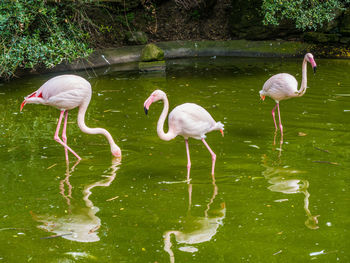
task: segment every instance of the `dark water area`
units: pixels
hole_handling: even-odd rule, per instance
[[[310,262],[350,262],[349,246],[350,212],[349,197],[350,121],[350,60],[316,59],[318,70],[315,76],[308,67],[308,89],[303,97],[282,101],[280,105],[285,141],[280,145],[280,134],[276,135],[271,112],[275,104],[270,98],[260,101],[259,91],[270,76],[282,72],[289,72],[301,83],[301,59],[217,58],[182,59],[168,61],[164,72],[142,73],[135,71],[116,71],[112,68],[75,73],[91,81],[93,91],[92,99],[86,115],[86,124],[91,127],[104,127],[111,133],[123,152],[122,160],[113,159],[107,142],[103,136],[83,134],[76,124],[77,110],[72,110],[68,122],[68,144],[84,159],[78,163],[72,154],[68,167],[65,161],[64,148],[53,140],[59,114],[57,109],[41,105],[27,105],[19,112],[23,97],[34,91],[53,75],[32,76],[0,84],[0,158],[1,162],[0,193],[0,262]],[[193,102],[207,109],[216,121],[221,121],[225,126],[225,137],[216,131],[207,134],[207,141],[217,156],[215,176],[211,177],[211,156],[200,140],[189,139],[192,165],[190,183],[186,183],[187,164],[185,142],[181,136],[169,141],[160,141],[155,130],[163,106],[162,102],[152,104],[147,117],[144,113],[143,104],[154,89],[160,89],[167,93],[171,109],[184,102]]]

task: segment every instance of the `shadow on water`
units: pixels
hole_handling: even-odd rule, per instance
[[[117,158],[113,158],[110,168],[110,175],[106,176],[106,178],[85,186],[83,190],[83,200],[85,204],[85,207],[76,207],[71,204],[72,192],[72,186],[69,179],[74,171],[74,168],[78,165],[79,161],[70,168],[68,161],[64,179],[59,182],[60,193],[66,201],[68,208],[68,214],[63,216],[51,215],[37,215],[33,213],[32,214],[33,219],[43,224],[37,228],[56,234],[51,236],[45,237],[46,238],[50,238],[61,237],[72,241],[83,242],[95,242],[99,241],[98,230],[101,225],[101,219],[96,214],[100,209],[89,199],[92,193],[91,190],[96,187],[109,187],[116,177],[116,173],[121,163],[121,160]],[[65,189],[65,188],[67,188],[67,194]]]
[[[218,188],[215,182],[215,177],[212,175],[213,193],[206,207],[203,217],[193,216],[191,215],[192,201],[192,185],[190,182],[188,185],[188,212],[182,226],[184,230],[183,231],[175,230],[170,230],[165,232],[163,236],[164,238],[164,250],[169,254],[171,263],[175,262],[175,255],[172,249],[172,243],[171,239],[173,234],[175,238],[176,243],[184,245],[178,249],[185,252],[195,253],[199,250],[192,245],[199,244],[205,242],[209,242],[216,234],[218,230],[219,226],[223,225],[223,221],[226,215],[226,207],[225,202],[221,203],[221,208],[217,210],[210,211],[212,205],[218,193]]]

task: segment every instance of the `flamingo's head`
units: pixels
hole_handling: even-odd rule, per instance
[[[317,66],[313,56],[311,53],[307,53],[305,56],[305,60],[308,61],[311,65],[313,69],[314,73],[316,73]]]
[[[32,93],[31,94],[24,98],[24,100],[21,104],[20,109],[21,112],[23,108],[26,103],[28,103],[27,99],[34,97],[42,98],[42,92],[37,95],[37,91],[36,91]]]
[[[166,95],[163,91],[159,90],[155,90],[144,103],[144,110],[146,115],[147,115],[149,108],[152,103],[163,99]]]
[[[121,158],[121,149],[115,144],[111,146],[111,151],[112,155],[116,157]]]
[[[262,90],[259,92],[261,100],[263,100],[264,102],[265,98],[265,92]]]

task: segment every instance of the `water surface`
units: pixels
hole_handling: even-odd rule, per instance
[[[103,127],[109,130],[122,150],[122,161],[112,159],[107,142],[103,136],[83,134],[76,125],[77,110],[70,111],[68,128],[68,144],[84,159],[75,165],[76,158],[70,154],[70,164],[66,165],[63,148],[53,138],[59,114],[57,109],[40,105],[27,105],[20,114],[19,107],[24,97],[35,90],[53,75],[33,76],[0,84],[0,157],[1,161],[0,194],[0,261],[7,262],[258,262],[350,262],[349,220],[350,95],[350,60],[325,60],[316,58],[318,73],[313,75],[309,66],[308,83],[309,88],[303,97],[281,102],[281,112],[284,129],[284,143],[280,146],[280,136],[275,134],[271,111],[275,103],[269,98],[261,102],[258,93],[266,79],[276,73],[289,72],[301,82],[301,59],[272,59],[216,58],[173,60],[168,62],[165,72],[143,73],[132,71],[115,71],[111,68],[77,73],[90,81],[93,88],[93,96],[86,117],[86,124],[91,127]],[[161,89],[168,94],[171,109],[180,103],[193,102],[205,107],[216,120],[225,123],[225,138],[217,131],[207,134],[207,141],[217,156],[215,177],[211,176],[211,158],[202,141],[189,139],[192,165],[190,184],[185,183],[187,161],[184,139],[180,137],[168,142],[158,139],[156,125],[163,103],[153,103],[147,117],[143,111],[143,103],[154,89]]]

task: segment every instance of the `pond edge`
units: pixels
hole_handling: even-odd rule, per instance
[[[275,41],[258,41],[236,40],[230,40],[228,41],[178,41],[160,42],[154,43],[164,51],[164,56],[165,60],[169,59],[199,57],[211,57],[216,56],[221,57],[225,56],[236,57],[300,57],[314,48],[314,45],[301,42]],[[81,59],[77,60],[72,63],[63,63],[44,71],[47,72],[77,71],[120,64],[125,64],[133,62],[140,62],[141,52],[145,45],[139,45],[137,46],[127,46],[115,48],[109,48],[95,51],[86,59]]]

